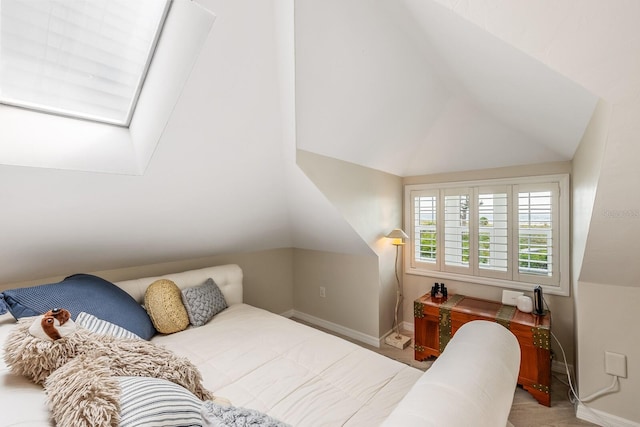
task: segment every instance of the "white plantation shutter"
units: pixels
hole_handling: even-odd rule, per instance
[[[163,23],[170,3],[164,0],[0,0],[0,102],[41,111],[121,125],[128,125]]]
[[[517,212],[518,230],[517,242],[518,248],[518,267],[514,270],[519,280],[535,281],[545,284],[554,284],[559,281],[553,277],[558,268],[556,253],[558,253],[558,202],[559,188],[556,184],[550,183],[549,184],[525,185],[514,186],[514,196],[517,195],[518,201]]]
[[[438,222],[437,199],[437,191],[419,191],[411,193],[412,204],[413,208],[412,213],[412,233],[411,240],[413,241],[411,258],[413,265],[422,264],[423,268],[432,268],[436,267],[438,249],[437,226]]]
[[[569,176],[565,174],[475,181],[405,185],[405,223],[409,225],[412,251],[407,260],[406,268],[408,273],[496,286],[527,290],[538,284],[545,286],[546,291],[561,295],[569,294]]]
[[[471,222],[470,213],[470,195],[468,189],[447,189],[444,193],[444,270],[449,271],[468,272],[469,268],[470,252],[470,226]]]
[[[482,276],[500,278],[509,278],[508,272],[509,260],[509,226],[510,206],[507,186],[500,186],[496,187],[482,187],[478,189],[477,205],[478,233],[477,248],[478,252],[478,274]]]

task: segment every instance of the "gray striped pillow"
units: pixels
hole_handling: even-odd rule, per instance
[[[100,319],[95,316],[85,312],[80,312],[77,317],[75,322],[79,325],[89,330],[89,331],[103,335],[111,335],[120,338],[141,339],[138,335],[128,330],[110,322]]]
[[[121,400],[120,427],[162,427],[203,426],[201,411],[203,403],[193,394],[181,386],[167,380],[147,377],[118,377],[122,391]]]

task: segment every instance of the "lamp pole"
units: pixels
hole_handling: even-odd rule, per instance
[[[400,246],[404,246],[404,239],[410,238],[402,229],[394,229],[385,237],[393,239],[392,244],[396,246],[396,251],[394,268],[396,283],[396,301],[394,315],[394,321],[393,330],[385,339],[386,343],[396,348],[403,349],[409,345],[411,338],[400,334],[399,323],[398,319],[400,306],[403,299],[403,294],[400,280],[398,272],[398,265]]]
[[[395,266],[396,289],[397,295],[396,300],[394,321],[396,333],[396,338],[400,340],[401,336],[399,330],[398,314],[399,308],[403,298],[398,272],[398,267],[399,249],[402,244],[394,243],[396,247]]]

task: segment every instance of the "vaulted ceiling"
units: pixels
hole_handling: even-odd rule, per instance
[[[575,83],[435,2],[421,0],[324,2],[296,1],[296,49],[298,108],[298,144],[300,148],[404,176],[568,160],[572,158],[596,104],[598,98]]]
[[[296,164],[296,148],[402,176],[566,160],[571,160],[598,99],[573,82],[432,1],[416,0],[295,0],[295,16],[291,2],[238,0],[200,0],[217,18],[144,174],[139,176],[0,165],[0,220],[2,224],[0,283],[228,253],[287,247],[367,253],[370,249]]]

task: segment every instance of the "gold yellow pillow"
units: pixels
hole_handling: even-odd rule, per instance
[[[172,281],[164,279],[160,279],[150,284],[145,293],[144,304],[147,312],[153,324],[157,331],[164,334],[168,334],[181,331],[187,328],[189,324],[188,314],[183,304],[180,290],[176,284]]]

